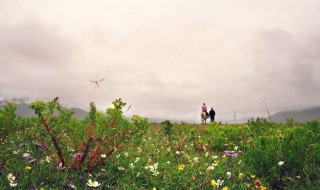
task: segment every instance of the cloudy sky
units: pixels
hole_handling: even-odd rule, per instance
[[[271,113],[285,110],[309,108],[320,105],[320,0],[314,0],[191,0],[67,0],[44,1],[40,0],[0,0],[0,98],[29,98],[29,102],[37,99],[50,100],[59,95],[62,105],[87,109],[93,100],[102,111],[111,106],[113,100],[120,97],[132,107],[126,115],[138,114],[144,117],[199,121],[201,106],[203,102],[217,111],[217,120],[231,120],[235,112],[239,118],[255,116],[266,116],[265,101]],[[104,79],[99,87],[90,81]]]

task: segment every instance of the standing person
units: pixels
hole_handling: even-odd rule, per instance
[[[212,107],[209,113],[211,121],[212,122],[214,122],[215,112],[213,109]]]
[[[203,110],[201,111],[206,113],[206,118],[208,115],[207,108],[204,102],[203,104],[202,109]]]

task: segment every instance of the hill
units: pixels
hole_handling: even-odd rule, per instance
[[[21,103],[17,103],[18,109],[17,107],[16,114],[17,116],[32,117],[36,117],[36,113],[35,115],[33,111],[30,107],[30,104],[23,102],[19,102]],[[67,109],[71,109],[75,111],[75,114],[73,116],[78,119],[84,119],[88,114],[88,112],[79,108],[69,108]],[[0,107],[1,109],[3,105],[0,105]]]
[[[276,122],[280,122],[282,123],[286,122],[287,119],[290,118],[294,119],[294,121],[303,122],[313,120],[320,120],[320,106],[318,107],[316,107],[308,109],[291,111],[284,111],[278,112],[272,115],[271,116],[272,121]]]

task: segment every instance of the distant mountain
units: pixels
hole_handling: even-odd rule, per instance
[[[36,113],[35,115],[33,111],[30,107],[30,104],[23,102],[19,102],[21,103],[17,103],[18,109],[17,107],[16,114],[17,116],[32,117],[36,117]],[[71,109],[75,111],[75,114],[72,116],[78,119],[84,119],[87,115],[88,117],[88,112],[79,108],[69,108],[67,109]],[[1,109],[3,105],[0,105],[0,107]]]
[[[282,111],[271,115],[271,118],[273,122],[279,122],[283,123],[286,122],[287,118],[291,118],[295,120],[293,121],[303,122],[313,120],[320,120],[320,106],[318,107],[308,109],[292,111]]]

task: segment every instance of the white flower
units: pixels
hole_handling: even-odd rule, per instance
[[[10,182],[10,186],[13,187],[17,186],[17,183]]]
[[[116,157],[119,158],[120,158],[120,154],[117,154]]]
[[[106,154],[101,154],[102,159],[103,158],[106,158]]]
[[[140,173],[139,171],[136,175],[137,178],[140,174]]]
[[[284,161],[279,161],[278,164],[280,166],[284,164]]]
[[[135,162],[134,160],[135,163],[139,161],[141,159],[139,157],[135,158]]]
[[[49,163],[50,163],[51,159],[49,156],[46,156],[45,161]]]
[[[132,163],[128,166],[130,166],[130,168],[134,168],[134,164]]]
[[[128,157],[130,155],[126,152],[125,151],[124,156]]]
[[[222,186],[222,185],[224,181],[225,180],[222,180],[218,179],[216,184],[218,187]]]
[[[154,163],[153,165],[149,165],[150,171],[154,171],[157,170],[158,164],[158,162]]]
[[[140,153],[142,151],[140,147],[138,147],[138,153]]]
[[[214,155],[212,157],[213,159],[217,159],[219,157]]]
[[[14,175],[11,173],[10,172],[7,176],[7,178],[10,182],[11,183],[16,179]]]
[[[171,164],[170,161],[167,161],[167,164],[170,165]]]
[[[236,146],[235,145],[234,150],[237,150],[238,148],[238,146]]]
[[[90,180],[89,178],[87,185],[90,187],[96,187],[101,186],[99,185],[101,184],[96,181],[92,182],[91,178]]]
[[[176,154],[180,155],[178,154],[182,153],[180,151],[176,151]]]
[[[231,177],[229,176],[231,176],[231,172],[226,172],[227,176]]]
[[[61,162],[58,167],[58,169],[64,170],[65,168],[62,164]]]
[[[194,157],[193,160],[195,162],[199,162],[198,159],[198,157]]]
[[[24,153],[22,157],[25,158],[29,157],[31,155],[28,153]]]
[[[124,171],[126,169],[123,167],[119,167],[117,168],[121,171]]]
[[[156,176],[160,173],[156,170],[152,172],[154,173],[152,175]]]
[[[205,156],[208,157],[209,153],[210,152],[206,152]]]

